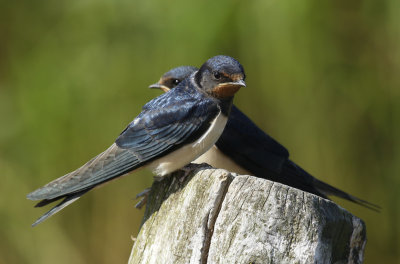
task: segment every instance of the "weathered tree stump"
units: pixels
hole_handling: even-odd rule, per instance
[[[133,247],[129,261],[130,264],[137,263],[362,263],[364,248],[366,241],[366,231],[364,222],[332,202],[287,186],[251,176],[239,176],[224,170],[199,165],[183,182],[179,172],[160,182],[155,182],[152,187],[141,228]]]

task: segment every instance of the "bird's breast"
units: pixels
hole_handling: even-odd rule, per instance
[[[214,119],[205,133],[196,140],[195,141],[180,147],[174,151],[150,163],[147,167],[151,169],[156,176],[157,177],[162,177],[166,175],[179,169],[188,164],[200,156],[212,147],[216,142],[222,133],[225,127],[228,118],[224,114],[220,112]]]

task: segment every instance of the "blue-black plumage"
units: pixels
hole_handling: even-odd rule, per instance
[[[234,94],[245,85],[244,81],[245,75],[242,67],[239,62],[229,56],[217,56],[208,60],[199,71],[193,72],[172,91],[159,96],[143,106],[142,111],[119,136],[113,145],[78,169],[51,182],[39,189],[27,195],[28,200],[43,200],[36,205],[40,207],[63,198],[65,199],[36,221],[33,225],[37,224],[69,205],[91,189],[99,185],[142,167],[149,167],[158,177],[162,177],[182,167],[195,159],[212,147],[221,134],[226,124],[231,107]]]
[[[225,129],[213,148],[212,148],[193,162],[198,163],[208,163],[214,167],[226,169],[241,174],[249,174],[277,182],[326,198],[331,195],[343,198],[369,208],[376,211],[379,207],[375,205],[351,195],[328,184],[323,182],[312,176],[295,163],[289,159],[289,153],[287,149],[262,130],[243,113],[238,108],[233,105],[231,113]],[[176,85],[181,81],[198,69],[191,66],[180,66],[169,71],[160,78],[159,82],[150,86],[150,88],[159,88],[165,92],[174,90]]]

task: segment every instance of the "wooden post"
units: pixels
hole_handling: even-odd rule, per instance
[[[153,183],[142,225],[133,247],[129,261],[130,264],[139,263],[362,263],[366,237],[366,231],[364,222],[332,202],[287,186],[251,176],[236,175],[224,170],[198,165],[188,177],[182,181],[181,171],[162,181]]]

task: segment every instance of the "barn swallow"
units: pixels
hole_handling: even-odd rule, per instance
[[[35,207],[40,207],[63,198],[63,200],[37,220],[33,225],[34,226],[67,206],[95,187],[118,177],[144,167],[150,168],[158,180],[190,163],[213,146],[221,134],[227,122],[231,107],[234,94],[245,85],[245,76],[243,68],[237,60],[227,56],[215,56],[204,63],[198,71],[192,71],[190,76],[179,83],[172,91],[155,98],[143,106],[142,111],[127,127],[107,150],[97,156],[78,169],[59,178],[49,183],[43,187],[27,195],[28,200],[42,200]]]
[[[319,180],[308,173],[295,163],[289,159],[289,153],[287,149],[274,139],[255,125],[250,119],[235,106],[233,105],[229,119],[225,128],[222,134],[214,146],[192,163],[207,163],[216,168],[222,168],[240,174],[251,175],[277,182],[314,194],[326,199],[330,196],[336,196],[377,211],[380,207],[370,203],[347,193]],[[169,71],[163,75],[157,83],[149,86],[149,88],[158,88],[166,92],[172,89],[193,72],[198,69],[191,66],[180,66]]]

